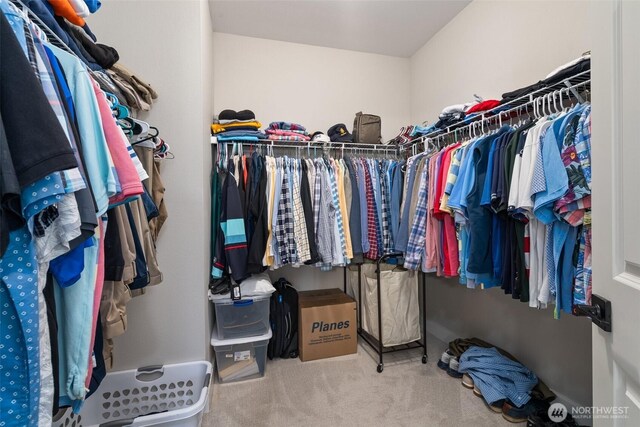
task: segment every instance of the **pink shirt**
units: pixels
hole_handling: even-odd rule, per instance
[[[91,79],[95,93],[100,112],[102,125],[108,148],[114,164],[122,191],[109,199],[110,204],[121,202],[131,197],[142,194],[144,190],[137,171],[130,156],[126,146],[126,137],[121,129],[117,124],[104,94],[95,81]]]

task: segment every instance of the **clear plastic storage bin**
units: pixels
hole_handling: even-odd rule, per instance
[[[213,330],[211,341],[213,347],[216,355],[216,367],[219,379],[221,383],[226,383],[263,377],[265,373],[265,369],[267,357],[267,349],[269,341],[272,336],[270,327],[268,331],[265,335],[251,337],[231,339],[219,339],[217,331]]]
[[[199,427],[208,399],[208,391],[210,386],[212,370],[211,363],[204,361],[198,361],[164,366],[160,365],[119,372],[108,373],[96,392],[87,399],[79,415],[74,415],[70,409],[54,419],[53,427],[141,426]]]
[[[235,302],[230,299],[212,301],[215,305],[216,321],[216,326],[219,339],[230,339],[264,335],[270,330],[269,317],[270,295],[263,296],[244,298]]]

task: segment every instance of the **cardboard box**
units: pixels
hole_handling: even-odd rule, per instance
[[[301,361],[307,361],[356,353],[357,347],[356,301],[338,289],[330,289],[299,292],[299,352]]]

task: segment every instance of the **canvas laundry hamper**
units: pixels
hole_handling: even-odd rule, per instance
[[[421,339],[418,282],[419,274],[394,265],[382,264],[380,278],[381,284],[383,343],[385,347],[404,344]],[[376,265],[365,263],[361,267],[362,307],[362,329],[379,340],[378,325],[378,307]],[[350,268],[348,284],[350,293],[358,301],[360,297],[358,293],[358,274],[356,268]]]

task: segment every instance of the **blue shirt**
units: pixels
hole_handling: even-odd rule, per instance
[[[98,216],[102,215],[107,211],[109,204],[109,198],[116,195],[116,182],[111,160],[102,126],[101,118],[93,88],[86,69],[79,60],[70,54],[54,46],[49,46],[58,59],[66,77],[76,110],[78,127],[87,173],[96,203]]]
[[[0,391],[0,408],[2,408],[2,420],[8,427],[38,426],[40,379],[40,366],[38,296],[38,275],[36,253],[28,228],[25,226],[20,229],[11,232],[9,236],[9,244],[4,255],[0,260],[0,344],[2,348],[2,358],[0,358],[0,371],[2,375]]]
[[[460,166],[457,179],[450,192],[448,203],[449,207],[456,212],[456,222],[463,222],[464,216],[462,213],[463,188],[465,184],[465,180],[468,172],[470,156],[468,155],[470,147],[472,147],[474,143],[470,143],[460,150],[464,150],[461,155],[460,162]]]
[[[544,178],[544,190],[539,192],[534,195],[534,214],[543,224],[550,224],[558,219],[553,210],[554,202],[561,198],[568,190],[568,179],[558,147],[557,139],[563,118],[559,118],[547,129],[542,137],[542,163]]]
[[[0,0],[0,9],[4,14],[18,40],[20,45],[22,49],[26,55],[27,50],[26,37],[24,29],[24,21],[22,17],[16,11],[14,6],[10,4],[7,0]]]
[[[500,354],[496,348],[484,348],[472,346],[460,356],[459,372],[469,374],[480,391],[484,399],[490,404],[506,398],[517,407],[521,407],[531,399],[531,392],[538,382],[537,376],[525,366]]]

